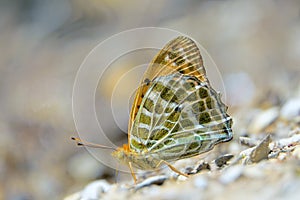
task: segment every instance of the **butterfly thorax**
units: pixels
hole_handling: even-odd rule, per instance
[[[159,163],[160,161],[155,154],[145,153],[138,153],[130,150],[127,144],[124,144],[123,147],[118,148],[117,150],[112,153],[113,158],[114,157],[121,162],[125,164],[131,163],[134,167],[145,170],[155,169]]]

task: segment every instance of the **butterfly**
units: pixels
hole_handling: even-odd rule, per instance
[[[233,137],[232,128],[232,119],[227,113],[227,107],[221,100],[220,94],[213,89],[208,80],[199,49],[193,40],[184,36],[179,36],[171,41],[163,47],[150,63],[142,79],[139,87],[136,92],[134,102],[131,109],[128,130],[128,143],[116,149],[112,154],[116,159],[128,165],[135,182],[137,181],[133,167],[145,170],[157,169],[162,165],[167,165],[170,169],[183,176],[188,176],[171,165],[170,162],[195,156],[210,150],[218,143],[230,141]],[[84,142],[77,138],[73,138],[80,145],[92,146],[96,147],[96,145]]]

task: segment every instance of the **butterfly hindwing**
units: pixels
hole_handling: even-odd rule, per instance
[[[177,73],[164,76],[160,76],[155,79],[146,94],[142,102],[134,122],[129,143],[133,151],[140,152],[158,153],[163,160],[174,160],[199,154],[210,149],[217,143],[231,139],[231,119],[226,113],[226,106],[222,103],[218,94],[211,87],[208,83],[200,81],[193,76]]]

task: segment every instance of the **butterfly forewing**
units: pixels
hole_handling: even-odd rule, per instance
[[[131,110],[129,123],[128,128],[128,133],[130,134],[132,126],[133,121],[134,121],[142,102],[142,100],[149,88],[153,81],[157,77],[176,73],[180,73],[193,76],[199,80],[203,82],[208,82],[203,64],[202,58],[198,48],[194,41],[189,38],[183,36],[179,36],[173,40],[168,43],[156,56],[151,62],[148,68],[143,77],[139,88],[136,93],[134,102]],[[130,139],[130,135],[129,135],[128,139]]]

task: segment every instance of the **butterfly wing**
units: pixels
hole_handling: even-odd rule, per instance
[[[184,37],[178,37],[165,46],[154,59],[144,77],[145,85],[142,85],[137,92],[135,103],[138,107],[132,109],[132,126],[130,130],[129,143],[131,149],[137,152],[148,152],[160,155],[160,159],[167,160],[174,160],[195,155],[209,150],[217,143],[226,141],[232,139],[232,132],[231,127],[232,119],[226,112],[226,106],[222,103],[219,95],[210,85],[206,77],[201,56],[198,48],[192,40]]]
[[[232,132],[231,128],[232,120],[230,116],[226,113],[227,108],[222,102],[218,93],[206,82],[201,82],[192,76],[177,73],[165,76],[157,77],[147,92],[142,102],[133,125],[132,132],[130,139],[131,148],[138,152],[147,152],[159,154],[161,159],[169,161],[193,156],[209,150],[217,143],[228,141],[232,138]]]
[[[194,41],[189,38],[183,36],[179,36],[168,43],[154,58],[151,62],[144,75],[141,82],[140,86],[137,90],[135,96],[134,102],[130,114],[130,118],[128,128],[129,137],[128,138],[130,141],[131,128],[142,102],[142,100],[148,90],[151,83],[156,77],[165,75],[172,74],[179,72],[183,74],[191,75],[203,82],[207,82],[205,69],[203,66],[203,61],[201,55],[197,46]]]

